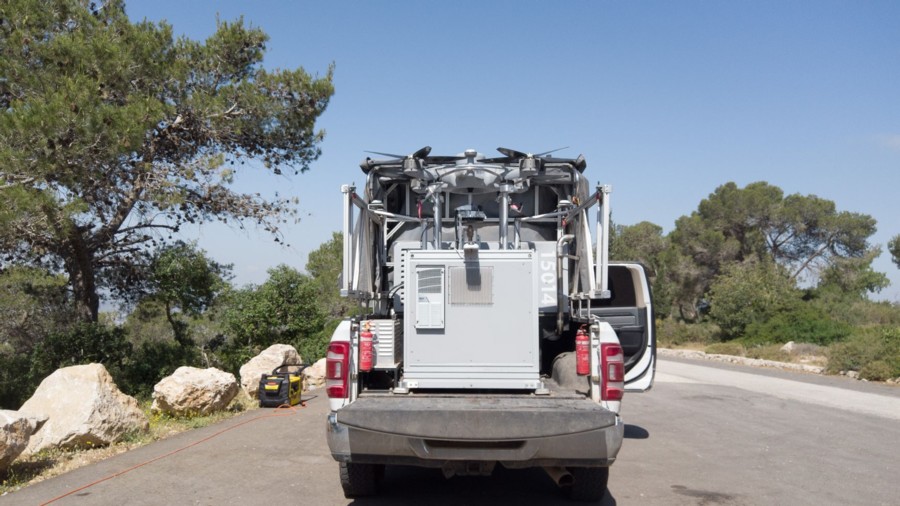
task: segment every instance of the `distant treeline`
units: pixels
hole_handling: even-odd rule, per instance
[[[889,285],[886,275],[872,269],[872,262],[882,251],[868,241],[876,229],[876,221],[869,215],[837,210],[834,202],[811,195],[785,195],[781,189],[765,182],[756,182],[741,188],[733,183],[724,184],[699,203],[697,210],[676,220],[674,229],[664,236],[662,227],[648,222],[614,227],[610,258],[641,261],[651,272],[660,339],[667,344],[735,342],[734,346],[712,348],[739,353],[776,355],[771,345],[791,341],[828,347],[829,370],[863,370],[863,377],[883,379],[900,377],[900,308],[896,303],[874,302],[867,297]],[[900,268],[900,236],[895,236],[887,247]]]

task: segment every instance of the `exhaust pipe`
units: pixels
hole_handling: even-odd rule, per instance
[[[563,467],[543,467],[543,469],[558,487],[568,487],[574,485],[574,477]]]

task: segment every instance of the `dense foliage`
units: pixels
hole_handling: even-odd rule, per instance
[[[672,246],[666,257],[675,304],[681,318],[696,321],[713,281],[729,264],[755,260],[773,262],[781,266],[788,277],[795,282],[816,283],[821,271],[844,259],[856,259],[864,257],[874,249],[867,240],[875,231],[875,220],[867,215],[837,210],[834,202],[811,195],[784,195],[782,189],[764,182],[751,183],[742,189],[730,182],[720,186],[700,203],[697,210],[676,220],[675,228],[668,237]]]
[[[893,262],[900,268],[900,235],[895,235],[888,244],[888,248],[890,253],[892,257]]]
[[[0,408],[16,408],[28,398],[42,379],[59,367],[94,362],[103,363],[125,392],[148,398],[156,383],[180,366],[217,367],[238,374],[241,365],[265,348],[276,343],[294,345],[307,363],[322,358],[332,332],[340,318],[330,316],[338,292],[320,298],[320,287],[329,285],[318,276],[331,278],[334,273],[328,270],[316,270],[317,276],[311,276],[284,265],[271,269],[267,280],[260,285],[234,289],[221,275],[226,269],[208,258],[204,252],[189,244],[179,244],[161,251],[144,285],[144,294],[120,325],[108,317],[96,323],[69,322],[65,317],[71,314],[71,303],[66,301],[63,281],[33,269],[13,269],[0,274],[0,284],[11,289],[0,308],[18,317],[0,329]],[[320,257],[335,246],[329,241],[310,257]]]
[[[226,279],[232,266],[223,266],[207,257],[204,251],[197,249],[195,245],[180,242],[163,248],[154,254],[150,263],[150,268],[146,278],[148,294],[143,298],[143,302],[153,301],[159,303],[164,309],[166,318],[172,328],[174,338],[181,346],[186,347],[194,344],[189,332],[189,324],[183,317],[197,317],[212,305],[216,299],[227,287]]]
[[[878,379],[891,370],[894,378],[900,375],[892,366],[900,360],[900,305],[873,301],[867,296],[888,286],[887,276],[871,268],[881,249],[868,242],[875,229],[875,220],[867,215],[837,210],[834,202],[811,195],[784,195],[781,189],[761,181],[741,188],[733,183],[723,184],[701,202],[696,211],[675,221],[675,228],[667,235],[655,224],[644,222],[636,225],[616,227],[612,238],[611,259],[636,260],[646,265],[652,278],[658,335],[664,345],[702,346],[717,353],[778,356],[779,345],[790,341],[830,347],[829,371],[855,370],[868,379]],[[900,268],[900,236],[895,236],[887,247]],[[837,357],[846,352],[854,359],[842,360]],[[867,346],[877,351],[860,353]]]
[[[307,261],[306,268],[314,283],[317,294],[322,306],[326,308],[326,316],[332,319],[340,319],[355,314],[356,307],[352,300],[339,296],[339,280],[342,270],[343,241],[341,232],[334,232],[331,239],[309,254]]]
[[[820,345],[828,345],[841,340],[851,335],[853,328],[845,322],[833,318],[817,304],[795,304],[791,310],[778,312],[767,319],[755,321],[746,327],[742,342],[756,344],[785,343],[789,342],[810,343]]]
[[[318,304],[316,285],[309,276],[285,265],[281,265],[269,270],[269,279],[261,285],[231,292],[223,317],[225,326],[232,338],[229,351],[240,356],[252,356],[252,352],[277,343],[293,345],[307,359],[324,356],[327,339],[322,333],[326,319],[327,309]],[[247,351],[242,355],[241,350]]]
[[[285,332],[281,323],[267,322],[266,335],[252,336],[252,346],[240,350],[229,344],[248,337],[228,334],[229,303],[242,300],[228,282],[229,267],[218,264],[192,245],[172,241],[182,225],[212,221],[259,226],[281,241],[279,225],[294,215],[293,198],[240,193],[231,188],[236,173],[251,170],[275,174],[305,172],[318,157],[324,133],[314,126],[333,93],[331,68],[324,77],[311,76],[302,69],[267,70],[262,65],[268,37],[262,30],[236,22],[218,22],[216,31],[203,42],[174,37],[169,24],[129,21],[123,0],[12,0],[0,3],[0,286],[0,407],[17,407],[46,373],[59,366],[94,361],[105,363],[124,389],[145,394],[160,377],[180,365],[220,365]],[[271,306],[301,305],[292,314],[328,313],[330,309],[312,309],[314,289],[293,296],[293,285],[281,286]],[[297,344],[326,327],[322,317],[289,324],[289,335]],[[101,296],[129,310],[124,323],[100,314]]]
[[[851,339],[836,344],[830,348],[827,370],[832,373],[837,373],[843,371],[859,371],[861,376],[866,379],[877,380],[883,380],[900,377],[900,326],[871,328],[856,332]]]
[[[261,66],[267,39],[264,32],[241,22],[219,22],[217,30],[205,42],[173,37],[169,24],[129,21],[122,0],[95,3],[87,0],[13,0],[0,3],[0,207],[0,247],[4,265],[28,265],[66,273],[76,313],[82,321],[98,321],[101,292],[124,296],[141,283],[152,252],[184,224],[211,221],[258,224],[280,240],[278,225],[294,213],[289,198],[268,199],[231,190],[233,176],[249,160],[280,175],[283,170],[304,171],[318,156],[323,133],[314,129],[333,92],[330,72],[323,78],[313,78],[302,69],[269,71]]]
[[[710,307],[709,316],[720,328],[725,338],[735,338],[744,334],[748,326],[768,320],[778,314],[792,311],[798,304],[800,297],[799,292],[780,266],[770,261],[749,260],[742,263],[734,263],[724,266],[721,272],[712,280],[708,293]]]

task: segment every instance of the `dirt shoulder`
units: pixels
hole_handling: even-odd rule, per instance
[[[709,354],[702,351],[683,349],[657,348],[658,355],[666,357],[674,357],[716,361],[737,364],[759,367],[763,367],[794,371],[815,374],[823,374],[825,368],[821,366],[806,364],[783,362],[763,359],[759,359],[720,354]]]
[[[218,423],[248,412],[258,410],[258,404],[242,392],[225,410],[207,416],[174,417],[151,412],[149,401],[142,405],[151,427],[147,432],[128,435],[123,440],[108,446],[95,448],[63,449],[50,449],[16,459],[6,472],[0,472],[0,497],[34,484],[147,445],[151,443],[167,439],[178,434]]]

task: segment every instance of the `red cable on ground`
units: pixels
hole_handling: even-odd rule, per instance
[[[111,475],[102,478],[61,495],[41,504],[41,506],[47,505],[103,482],[117,477],[190,448],[198,445],[229,431],[247,424],[263,419],[273,417],[289,416],[297,412],[296,407],[284,404],[277,407],[274,412],[253,418],[219,431],[207,437],[165,454],[141,463]],[[305,404],[302,400],[299,405],[305,408]],[[284,411],[292,411],[289,413],[284,413]]]

